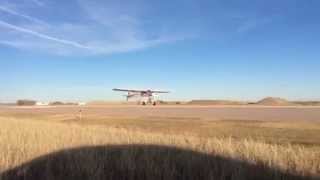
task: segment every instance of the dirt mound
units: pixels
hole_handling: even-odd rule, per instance
[[[222,100],[193,100],[188,103],[188,104],[193,105],[244,105],[248,103],[245,102],[236,101]]]
[[[295,104],[288,101],[285,99],[274,97],[268,97],[266,98],[265,98],[261,100],[256,103],[257,105],[261,105],[276,106],[280,106],[293,105]]]

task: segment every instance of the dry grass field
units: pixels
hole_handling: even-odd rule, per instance
[[[95,106],[81,107],[83,117],[79,117],[79,107],[71,106],[63,107],[39,108],[32,108],[0,107],[0,180],[15,179],[138,179],[225,179],[229,180],[248,179],[320,179],[320,108],[298,107],[270,107],[218,106],[214,107],[206,106],[165,106],[151,107],[129,106]]]

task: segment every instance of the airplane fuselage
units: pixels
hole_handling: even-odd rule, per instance
[[[125,95],[127,99],[127,101],[131,98],[141,96],[140,103],[144,105],[149,104],[157,105],[156,104],[156,102],[154,100],[154,94],[163,93],[170,93],[167,91],[161,91],[143,90],[137,90],[119,89],[113,89],[114,91],[118,91],[127,92],[127,95]]]
[[[145,91],[141,92],[141,96],[144,97],[149,97],[153,96],[153,94],[151,90],[147,90],[149,91]]]

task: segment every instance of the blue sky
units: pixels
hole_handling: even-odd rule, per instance
[[[320,20],[320,2],[316,0],[284,0],[280,1],[272,0],[174,0],[151,1],[143,0],[30,0],[0,0],[0,101],[7,102],[22,98],[36,99],[43,101],[62,100],[67,101],[120,100],[124,98],[110,89],[115,87],[128,88],[170,90],[174,92],[162,98],[170,100],[211,99],[255,100],[268,96],[282,97],[294,100],[320,100],[320,60]]]

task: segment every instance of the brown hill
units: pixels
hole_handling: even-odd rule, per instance
[[[261,100],[256,103],[258,105],[276,106],[281,106],[294,105],[294,103],[290,102],[285,99],[274,97],[269,97],[265,98]]]

